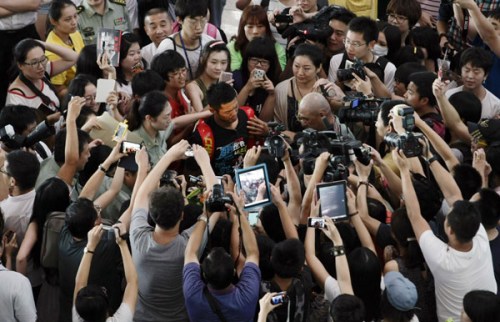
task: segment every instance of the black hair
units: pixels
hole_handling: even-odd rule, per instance
[[[36,115],[35,110],[27,106],[23,105],[6,105],[0,112],[0,128],[2,128],[9,124],[13,127],[15,133],[20,134],[25,131],[29,127],[27,126],[36,122]]]
[[[11,152],[6,155],[7,167],[7,171],[15,180],[17,185],[22,192],[24,192],[34,188],[38,175],[40,171],[40,165],[35,154],[26,151],[20,150],[16,150]]]
[[[61,104],[61,109],[66,110],[69,102],[72,96],[76,96],[85,97],[85,87],[91,84],[97,87],[97,80],[95,76],[89,74],[85,74],[81,73],[81,74],[76,75],[74,79],[70,83],[68,87],[67,92]],[[101,115],[105,110],[105,104],[100,104],[100,108],[96,114]],[[83,107],[82,110],[83,111],[85,107]]]
[[[487,150],[486,151],[486,159],[489,164],[490,164],[492,170],[490,184],[493,185],[492,188],[496,187],[495,186],[500,184],[500,182],[495,182],[499,179],[500,175],[500,148],[499,144],[494,146],[489,146]]]
[[[74,202],[66,209],[65,222],[68,227],[68,229],[72,236],[79,239],[85,239],[89,231],[93,228],[98,216],[97,212],[92,201],[88,199],[84,198],[79,198]]]
[[[411,29],[408,37],[411,44],[426,49],[428,59],[431,59],[435,61],[441,56],[441,49],[439,45],[439,36],[436,30],[430,27],[416,27]]]
[[[381,222],[381,223],[385,223],[387,219],[387,210],[385,205],[380,201],[376,199],[372,198],[367,198],[368,210],[368,212],[369,216]]]
[[[481,118],[482,104],[479,98],[471,92],[467,91],[460,91],[450,95],[449,100],[450,104],[454,107],[465,124],[468,122],[478,123]]]
[[[323,54],[320,48],[315,45],[314,45],[307,43],[303,43],[299,45],[298,45],[294,52],[292,61],[294,61],[296,57],[301,56],[306,56],[312,61],[313,65],[317,68],[321,67],[322,62],[323,58]]]
[[[120,48],[119,65],[116,69],[116,81],[122,85],[127,85],[128,81],[125,79],[125,75],[123,70],[121,66],[122,61],[126,59],[128,55],[128,52],[132,45],[136,43],[139,44],[140,40],[138,36],[133,33],[126,33],[121,35],[121,39]],[[141,60],[144,67],[147,65],[146,61],[142,58]]]
[[[44,225],[48,214],[55,211],[64,212],[70,203],[70,192],[67,184],[62,180],[56,177],[52,177],[44,181],[36,190],[32,213],[30,220],[30,222],[35,222],[37,225],[37,235],[38,237],[31,253],[33,257],[36,266],[40,266],[40,257],[42,240]]]
[[[38,47],[42,49],[45,54],[45,46],[37,41],[31,38],[27,38],[22,40],[14,47],[13,54],[13,62],[9,70],[9,82],[13,82],[20,72],[20,69],[18,68],[18,64],[25,64],[28,53],[33,49]],[[8,62],[3,62],[6,63]]]
[[[329,18],[330,22],[332,20],[337,20],[345,24],[346,25],[348,25],[351,20],[356,17],[356,14],[349,10],[343,7],[338,6],[338,10],[333,11]]]
[[[500,298],[494,293],[490,291],[482,290],[474,290],[468,292],[463,299],[463,307],[464,311],[470,319],[474,322],[485,322],[500,321]]]
[[[278,209],[274,204],[270,204],[263,207],[260,212],[260,219],[265,232],[273,241],[277,243],[282,241],[286,239],[286,236],[282,226],[281,218]]]
[[[221,247],[214,247],[210,252],[201,265],[202,267],[203,274],[207,283],[216,290],[220,290],[224,289],[230,285],[232,281],[234,274],[234,270],[233,261],[230,255]]]
[[[368,321],[374,320],[380,316],[380,299],[381,295],[380,290],[381,275],[382,273],[380,263],[375,253],[366,247],[359,247],[355,249],[347,256],[354,294],[362,300],[365,306],[365,320]]]
[[[452,170],[453,177],[457,184],[462,194],[463,200],[468,200],[476,193],[481,189],[482,183],[482,178],[480,174],[472,165],[463,163],[455,165]]]
[[[418,173],[412,173],[412,181],[418,201],[421,206],[421,215],[428,221],[434,218],[437,213],[441,209],[443,196],[441,191],[435,182],[424,176]]]
[[[186,67],[186,63],[182,55],[177,52],[178,51],[172,50],[167,50],[159,54],[154,57],[151,63],[150,69],[158,73],[163,79],[166,83],[170,80],[168,74],[174,72],[179,69]]]
[[[466,64],[470,63],[471,66],[477,68],[481,68],[484,70],[485,74],[489,73],[493,65],[493,58],[492,53],[480,47],[470,47],[463,51],[460,57],[460,68],[463,68]]]
[[[75,300],[75,308],[79,316],[85,321],[99,322],[103,322],[107,319],[108,313],[109,299],[106,291],[102,287],[95,285],[88,285],[78,291],[77,296]]]
[[[61,18],[62,14],[62,10],[68,6],[73,6],[76,8],[75,4],[70,0],[56,0],[52,2],[51,2],[49,10],[49,17],[54,20],[57,21]]]
[[[391,0],[388,4],[386,8],[387,15],[391,13],[404,16],[408,18],[409,27],[410,29],[417,23],[421,16],[422,11],[420,3],[416,0]]]
[[[416,85],[417,89],[420,99],[427,98],[429,106],[434,106],[438,103],[432,91],[432,85],[437,77],[436,73],[428,72],[416,72],[409,75],[409,81],[414,83]]]
[[[496,7],[495,9],[491,11],[488,17],[496,20],[500,20],[500,7]]]
[[[106,145],[99,145],[90,149],[90,156],[85,166],[79,173],[78,180],[79,184],[83,187],[92,176],[98,169],[98,166],[103,163],[110,154],[112,150],[112,148]]]
[[[269,179],[269,183],[273,185],[275,185],[278,179],[279,173],[280,173],[280,169],[279,162],[272,156],[266,153],[261,153],[261,154],[257,160],[257,164],[262,164],[262,163],[266,164]]]
[[[169,14],[167,9],[162,7],[154,7],[156,8],[149,9],[144,15],[144,20],[148,17],[154,15],[162,13],[164,13],[167,15],[167,19],[171,22],[172,22],[172,20]]]
[[[273,269],[276,275],[282,278],[290,278],[297,277],[302,270],[304,264],[305,258],[305,252],[303,244],[297,239],[287,239],[283,241],[276,244],[272,252],[271,261]]]
[[[175,13],[178,18],[182,21],[187,17],[200,17],[198,16],[206,17],[208,12],[208,2],[205,0],[199,1],[201,0],[177,0],[175,3]]]
[[[207,91],[207,101],[209,106],[217,111],[220,109],[222,105],[230,102],[236,99],[237,94],[232,86],[224,82],[220,82],[212,85]]]
[[[270,64],[266,75],[275,85],[279,80],[279,75],[281,72],[281,68],[278,57],[276,53],[275,46],[273,41],[267,37],[257,37],[248,43],[245,50],[242,54],[242,63],[240,68],[244,84],[248,79],[250,73],[248,69],[248,60],[253,57],[269,60]]]
[[[395,81],[402,83],[407,87],[410,81],[409,78],[410,75],[416,72],[425,72],[426,70],[425,66],[416,62],[408,62],[401,64],[396,70],[395,75],[394,77]]]
[[[410,322],[415,314],[415,310],[413,309],[406,311],[401,311],[392,306],[388,299],[387,294],[387,289],[385,289],[382,295],[381,302],[381,313],[384,320],[391,321],[406,322]]]
[[[262,280],[271,280],[274,275],[274,271],[272,266],[271,259],[272,251],[276,243],[269,237],[265,235],[257,234],[256,239],[259,251],[259,268],[261,272],[262,276]]]
[[[165,83],[160,75],[156,72],[148,69],[149,70],[144,70],[134,75],[131,81],[131,85],[133,94],[141,97],[148,93],[152,91],[164,91],[165,87]]]
[[[246,48],[249,43],[249,40],[246,36],[245,30],[245,26],[249,24],[262,24],[265,28],[265,37],[271,40],[273,43],[271,48],[274,50],[275,49],[274,44],[275,41],[269,23],[266,9],[259,5],[249,5],[244,9],[242,13],[239,21],[238,30],[234,43],[234,47],[236,51],[244,52]]]
[[[210,242],[212,247],[223,247],[228,253],[230,250],[230,242],[231,238],[232,222],[229,220],[223,219],[219,219],[215,225],[210,235]],[[196,216],[194,219],[194,223],[186,228],[188,228],[195,224],[198,216],[204,210],[200,207],[196,207],[198,211],[192,213],[193,217]],[[188,214],[189,205],[186,205],[184,212],[184,217],[181,223],[181,227],[185,219]]]
[[[479,212],[481,217],[481,221],[484,227],[488,230],[496,228],[500,219],[500,197],[494,190],[490,189],[481,189],[479,193],[480,193],[480,200],[474,202]]]
[[[377,21],[377,25],[380,32],[381,32],[385,35],[388,51],[386,56],[391,62],[395,61],[395,57],[396,53],[400,50],[401,46],[401,33],[399,28],[384,21]]]
[[[216,53],[222,52],[226,53],[227,59],[227,63],[226,72],[230,72],[231,60],[231,54],[225,43],[219,40],[210,40],[204,47],[201,54],[198,68],[195,74],[195,78],[199,78],[205,71],[211,54]]]
[[[184,199],[181,193],[178,189],[171,187],[161,187],[150,193],[149,200],[149,215],[156,225],[163,229],[171,229],[181,220],[184,208]]]
[[[148,93],[143,96],[139,101],[135,101],[131,109],[127,118],[129,126],[129,130],[133,131],[139,128],[146,117],[148,115],[154,118],[160,115],[168,104],[168,99],[164,93],[160,91],[155,90]]]
[[[65,161],[65,157],[66,135],[66,129],[62,129],[56,134],[54,150],[54,159],[57,163],[62,165]],[[90,142],[90,135],[86,132],[80,129],[77,129],[78,143],[78,152],[80,156],[83,151],[84,146]]]
[[[457,241],[461,243],[465,243],[470,242],[477,232],[479,228],[480,224],[480,215],[477,209],[472,202],[462,200],[454,202],[453,207],[447,216],[447,220],[448,224],[455,234]]]
[[[100,68],[97,63],[97,47],[94,43],[86,46],[80,51],[76,64],[76,75],[82,74],[86,74],[91,75],[96,79],[103,78],[104,75],[102,70]]]
[[[395,54],[394,58],[394,64],[398,67],[403,64],[411,62],[419,64],[423,66],[425,59],[425,55],[421,47],[415,46],[406,45],[406,46],[401,47],[399,51]]]
[[[409,219],[406,208],[402,207],[393,212],[392,216],[391,225],[391,230],[397,242],[400,246],[406,250],[406,254],[402,257],[406,268],[411,269],[417,267],[421,267],[425,261]]]
[[[384,126],[388,126],[389,124],[390,119],[389,114],[392,109],[393,108],[397,105],[403,104],[406,105],[405,101],[399,100],[388,100],[381,103],[380,108],[380,113],[379,111]]]
[[[330,309],[330,315],[333,321],[350,322],[361,322],[365,321],[365,305],[361,299],[353,295],[345,294],[341,294],[334,299],[331,304]]]
[[[348,26],[349,31],[358,33],[363,35],[363,38],[367,45],[372,41],[377,41],[379,32],[376,21],[368,17],[361,16],[363,17],[356,17],[351,20]]]

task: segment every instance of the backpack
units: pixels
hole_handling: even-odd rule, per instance
[[[215,145],[214,136],[212,130],[208,124],[201,118],[196,126],[196,130],[199,134],[202,142],[203,147],[206,149],[212,160],[215,152]],[[244,111],[249,119],[251,119],[255,116],[255,112],[251,107],[245,106],[241,106],[240,109]],[[252,135],[248,141],[248,149],[256,145],[256,140]]]
[[[47,217],[43,228],[42,245],[41,244],[40,262],[41,266],[45,268],[50,268],[57,269],[58,267],[59,238],[59,235],[65,223],[65,212],[51,212]]]

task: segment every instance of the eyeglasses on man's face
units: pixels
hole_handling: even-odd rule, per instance
[[[351,41],[350,39],[346,38],[344,38],[343,42],[346,47],[351,46],[355,47],[353,48],[358,48],[363,46],[366,45],[366,41],[365,43],[362,43],[358,41]]]

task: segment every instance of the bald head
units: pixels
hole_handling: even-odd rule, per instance
[[[316,114],[322,113],[325,116],[330,114],[331,112],[330,106],[328,102],[325,97],[321,94],[317,92],[311,92],[303,97],[299,105],[299,112],[306,112]]]

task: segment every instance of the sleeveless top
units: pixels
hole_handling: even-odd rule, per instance
[[[208,90],[206,86],[202,80],[198,78],[199,79],[195,79],[196,84],[198,85],[203,94],[202,104],[204,108],[205,107],[208,105],[207,96],[207,90]]]

